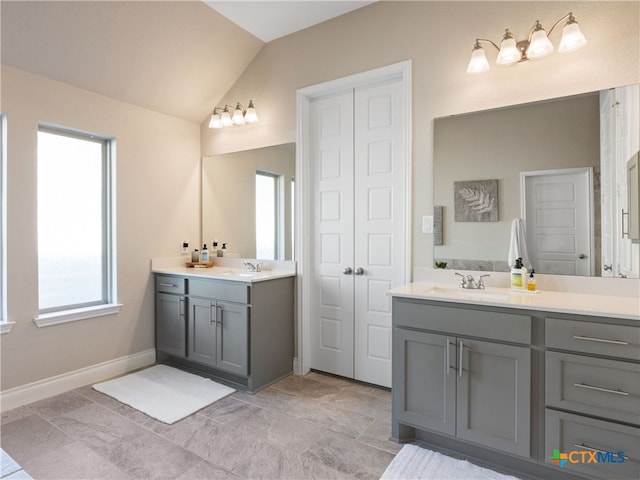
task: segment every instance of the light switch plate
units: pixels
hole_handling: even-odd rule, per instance
[[[423,216],[422,219],[422,233],[433,233],[433,216]]]

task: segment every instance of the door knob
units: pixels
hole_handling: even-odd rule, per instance
[[[588,257],[584,254],[579,254],[578,257],[580,259],[584,259]]]
[[[357,275],[363,275],[364,273],[364,269],[360,267],[359,267],[355,269],[354,274]]]
[[[343,274],[346,275],[350,275],[354,272],[353,271],[351,267],[347,267],[343,269]]]

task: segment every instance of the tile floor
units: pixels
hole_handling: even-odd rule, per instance
[[[163,424],[87,386],[3,413],[0,446],[34,479],[298,479],[340,479],[345,478],[378,479],[401,446],[388,440],[391,428],[391,393],[386,390],[315,372],[303,376],[290,376],[253,396],[237,392],[172,425]]]

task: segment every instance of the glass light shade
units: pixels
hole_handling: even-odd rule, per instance
[[[577,22],[573,21],[574,22],[568,22],[563,29],[562,37],[558,51],[562,53],[570,52],[578,49],[586,45],[587,41],[584,35],[583,35]]]
[[[239,105],[234,111],[234,113],[231,120],[233,125],[243,125],[245,122],[244,114]]]
[[[222,125],[220,115],[216,113],[215,113],[211,115],[210,121],[208,127],[214,129],[218,129],[222,128]]]
[[[487,71],[490,69],[488,61],[486,57],[485,50],[481,46],[476,46],[473,50],[467,69],[468,74],[482,73]]]
[[[255,108],[252,100],[249,100],[248,108],[247,109],[245,113],[245,121],[248,123],[256,123],[259,121],[256,110]]]
[[[516,45],[516,40],[512,37],[508,37],[503,39],[499,53],[496,62],[499,65],[510,65],[515,63],[519,61],[522,56]]]
[[[541,58],[551,53],[554,49],[553,45],[548,38],[545,30],[541,28],[535,31],[532,35],[530,44],[526,52],[527,57],[530,59],[534,59]]]
[[[224,127],[231,126],[232,124],[232,120],[229,111],[226,109],[222,112],[221,117],[221,125]]]

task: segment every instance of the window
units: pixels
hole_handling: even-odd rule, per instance
[[[281,244],[280,240],[282,237],[280,230],[282,222],[282,216],[280,212],[280,207],[282,203],[280,199],[282,176],[277,174],[261,171],[256,171],[256,258],[261,259],[276,259],[281,258],[280,252]]]
[[[37,174],[38,216],[38,261],[39,315],[35,322],[40,326],[76,320],[115,312],[114,305],[115,288],[114,265],[114,231],[112,167],[113,140],[94,135],[47,127],[40,127],[38,133]]]

